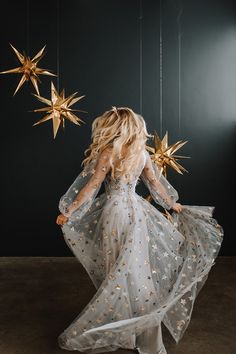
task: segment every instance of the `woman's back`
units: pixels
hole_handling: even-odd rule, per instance
[[[137,153],[136,163],[135,167],[131,167],[127,170],[125,174],[121,175],[119,174],[119,170],[115,171],[114,176],[114,180],[111,176],[111,165],[109,165],[110,171],[106,174],[105,184],[109,183],[114,184],[122,184],[120,185],[127,184],[132,184],[136,185],[138,179],[141,174],[143,169],[145,165],[146,159],[145,150],[141,151]],[[126,146],[122,148],[121,158],[119,159],[113,159],[112,158],[111,163],[115,164],[119,161],[125,161],[127,157],[128,153],[128,149]],[[108,148],[107,152],[110,159],[112,152],[112,148]]]

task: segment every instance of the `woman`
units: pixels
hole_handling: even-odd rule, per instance
[[[177,343],[181,339],[190,321],[194,300],[205,282],[220,248],[223,237],[223,229],[212,216],[214,206],[189,206],[178,203],[178,193],[162,174],[145,149],[145,144],[149,136],[143,117],[126,107],[113,108],[96,118],[92,124],[92,142],[85,152],[84,168],[64,195],[60,199],[59,208],[61,212],[56,221],[61,226],[66,243],[87,271],[97,290],[94,296],[83,310],[63,332],[58,338],[59,346],[64,349],[93,353],[117,350],[119,348],[137,349],[140,354],[165,354],[166,350],[162,341],[161,324],[163,322]],[[171,223],[160,211],[135,192],[135,188],[140,179],[144,182],[155,202],[167,210],[173,210]],[[105,192],[97,196],[103,181],[105,185]]]

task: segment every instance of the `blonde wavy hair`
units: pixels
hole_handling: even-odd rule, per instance
[[[89,148],[85,150],[84,155],[88,157],[83,160],[82,165],[86,166],[89,162],[98,156],[101,152],[107,148],[112,148],[112,153],[110,157],[111,165],[112,168],[111,175],[114,180],[115,174],[122,175],[129,175],[129,171],[132,171],[137,164],[142,151],[145,149],[145,145],[148,138],[154,136],[147,132],[146,123],[142,116],[136,113],[131,109],[127,107],[112,107],[112,109],[95,118],[92,124],[92,142],[89,146]],[[127,152],[125,156],[122,156],[122,150],[123,146],[127,147]]]

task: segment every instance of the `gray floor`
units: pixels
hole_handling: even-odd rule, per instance
[[[57,344],[57,337],[72,321],[80,312],[94,294],[95,290],[85,271],[74,257],[55,257],[51,258],[41,257],[0,257],[0,354],[52,354],[69,353],[69,351],[60,349]],[[218,257],[217,262],[213,267],[206,283],[200,292],[195,304],[191,322],[178,346],[163,325],[163,333],[164,341],[168,354],[236,354],[236,257]],[[133,353],[137,351],[120,350],[113,353]]]

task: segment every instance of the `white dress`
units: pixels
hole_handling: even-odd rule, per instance
[[[139,178],[144,182],[156,203],[169,210],[178,199],[178,194],[151,159],[146,149],[139,154],[135,171],[130,172],[131,180],[127,182],[120,178],[112,180],[109,169],[109,151],[105,150],[94,160],[84,168],[64,195],[60,198],[59,209],[64,215],[68,215],[68,207],[77,197],[77,208],[70,217],[67,223],[61,227],[66,243],[87,271],[97,291],[84,309],[58,337],[59,346],[64,349],[89,353],[97,353],[116,350],[120,348],[136,349],[140,354],[165,354],[166,350],[162,342],[161,323],[166,326],[177,344],[189,324],[195,299],[206,280],[209,272],[220,249],[224,234],[223,229],[212,216],[214,210],[214,206],[194,206],[184,205],[181,213],[172,212],[173,223],[166,219],[161,212],[146,200],[136,193],[135,188]],[[96,197],[104,180],[105,192]]]

